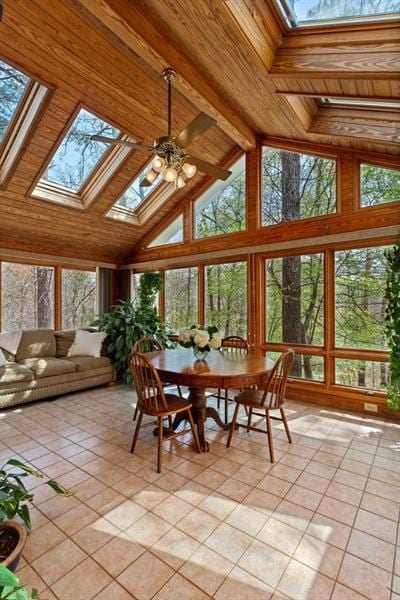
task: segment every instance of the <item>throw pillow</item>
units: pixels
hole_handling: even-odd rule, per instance
[[[5,366],[5,365],[7,362],[6,358],[4,354],[0,348],[0,368]]]
[[[13,332],[4,332],[0,333],[0,348],[7,350],[11,354],[15,355],[17,352],[19,344],[21,340],[22,335],[22,331],[20,330]]]
[[[77,330],[74,341],[69,350],[67,355],[68,357],[77,356],[90,356],[98,359],[101,355],[102,343],[106,337],[106,333],[100,332],[93,333],[82,330]]]

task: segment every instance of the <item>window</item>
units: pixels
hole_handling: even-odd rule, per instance
[[[235,262],[233,263],[211,265],[206,267],[205,272],[205,302],[206,310],[205,321],[207,325],[214,325],[218,327],[224,337],[230,335],[238,335],[247,339],[247,262]]]
[[[400,5],[398,0],[278,0],[278,5],[284,16],[294,28],[296,25],[308,25],[313,22],[343,20],[354,18],[365,18],[372,17],[377,18],[387,15],[398,13],[400,10]]]
[[[385,390],[388,381],[389,371],[389,362],[376,362],[364,360],[335,359],[335,381],[337,384],[355,387],[363,387],[380,390]]]
[[[295,357],[289,376],[298,379],[303,379],[311,381],[324,382],[324,358],[321,356],[308,355],[303,353],[296,352]],[[267,357],[275,361],[279,358],[282,352],[273,352],[267,351]]]
[[[336,347],[361,348],[386,350],[384,327],[385,304],[384,297],[386,265],[384,255],[384,248],[363,248],[336,252],[335,258],[336,282],[336,305],[335,309],[336,323]]]
[[[74,329],[88,327],[94,319],[96,314],[96,273],[92,271],[86,271],[67,269],[62,269],[62,325],[63,329]]]
[[[0,145],[5,138],[8,129],[20,103],[30,80],[27,76],[8,64],[0,60]]]
[[[400,169],[385,168],[367,164],[360,164],[360,198],[362,207],[368,207],[400,200]]]
[[[40,181],[49,182],[75,192],[80,190],[109,148],[107,144],[91,140],[89,136],[98,135],[114,138],[118,136],[120,132],[115,128],[96,116],[84,109],[81,109],[51,160]]]
[[[15,263],[1,262],[1,297],[2,331],[10,331],[18,329],[49,328],[54,327],[54,269],[50,267],[38,266]]]
[[[351,98],[321,98],[321,104],[325,106],[331,107],[348,108],[363,108],[376,110],[385,109],[400,109],[400,102],[394,102],[374,100],[369,101]]]
[[[161,177],[155,179],[149,186],[141,187],[140,184],[147,173],[151,168],[151,164],[145,166],[135,178],[134,180],[127,189],[117,201],[114,206],[120,208],[131,211],[135,211],[139,206],[163,181]]]
[[[266,261],[266,334],[267,342],[310,345],[323,345],[324,341],[324,273],[323,254],[312,254],[270,259]]]
[[[262,157],[262,225],[269,225],[334,213],[336,209],[336,160],[264,147]]]
[[[178,331],[183,328],[188,327],[198,323],[198,268],[180,268],[171,270],[165,271],[165,321],[172,327],[174,331]]]
[[[132,273],[131,278],[131,298],[133,302],[135,302],[139,301],[139,291],[141,280],[143,273]],[[154,305],[157,309],[158,312],[160,294],[157,292]]]
[[[241,231],[246,229],[245,155],[243,156],[231,167],[232,175],[225,181],[219,180],[212,184],[195,203],[195,229],[197,238],[213,236],[220,234]]]
[[[161,234],[156,237],[148,246],[149,248],[158,246],[163,245],[179,243],[183,242],[183,215],[181,214],[178,218],[174,220],[171,224],[164,229]]]

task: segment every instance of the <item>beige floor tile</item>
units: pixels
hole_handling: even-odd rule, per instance
[[[365,492],[363,496],[359,507],[368,511],[392,520],[397,521],[399,516],[400,503],[390,500]],[[399,494],[400,497],[400,491]]]
[[[338,577],[339,582],[353,590],[363,595],[370,600],[389,600],[390,594],[389,589],[391,577],[389,572],[383,570],[375,566],[370,563],[353,556],[349,554],[345,554],[341,568]]]
[[[266,523],[257,536],[258,539],[287,555],[292,555],[303,535],[301,531],[271,517]]]
[[[316,513],[313,517],[306,532],[319,539],[337,547],[343,550],[345,549],[351,532],[351,527],[337,521],[326,516]]]
[[[232,478],[228,478],[223,484],[218,487],[216,491],[230,498],[235,501],[240,502],[251,492],[253,488],[247,484]]]
[[[55,519],[80,504],[79,500],[73,496],[66,497],[64,496],[56,496],[40,503],[38,507],[42,513],[43,513],[50,519]]]
[[[380,496],[383,498],[397,502],[399,498],[399,486],[373,479],[369,479],[365,488],[367,492]]]
[[[104,513],[104,517],[114,525],[120,529],[125,530],[142,516],[146,514],[147,510],[142,506],[131,500],[126,500],[109,511]]]
[[[363,490],[365,486],[367,481],[367,477],[363,475],[358,475],[345,470],[339,468],[335,474],[333,481],[344,484],[359,490]]]
[[[307,529],[308,525],[312,518],[314,513],[306,508],[288,501],[284,499],[275,510],[272,515],[276,519],[282,521],[294,527],[303,531]]]
[[[333,580],[292,559],[281,580],[278,586],[279,590],[286,594],[293,600],[329,600],[334,584]]]
[[[289,490],[292,484],[290,482],[280,479],[269,474],[266,474],[259,482],[256,487],[264,491],[268,492],[277,496],[283,498]]]
[[[152,510],[155,514],[174,525],[190,512],[193,510],[193,506],[187,502],[173,495],[171,495],[156,506]]]
[[[327,497],[325,496],[318,507],[317,511],[318,513],[332,518],[350,526],[353,524],[357,511],[356,507],[336,499]]]
[[[221,523],[207,539],[205,543],[207,546],[220,554],[232,562],[237,562],[250,544],[252,542],[253,538],[245,533],[237,530],[237,529],[226,523]]]
[[[394,544],[396,541],[397,524],[393,521],[361,509],[358,512],[354,526],[355,528],[370,534],[387,542]]]
[[[151,549],[152,553],[156,555],[173,569],[178,570],[182,565],[197,549],[201,544],[183,532],[175,528],[172,528],[162,537],[154,543]]]
[[[204,469],[204,467],[193,462],[189,460],[185,460],[175,468],[174,471],[179,474],[185,477],[190,479],[195,477],[201,473]]]
[[[178,573],[176,573],[155,596],[153,600],[176,600],[179,598],[183,600],[206,600],[210,597],[203,592]]]
[[[202,542],[214,531],[221,521],[212,515],[205,512],[195,507],[192,511],[177,523],[177,528],[183,531],[200,542]]]
[[[147,486],[132,496],[132,500],[138,504],[149,510],[153,508],[158,504],[164,500],[169,497],[169,493],[156,486],[151,484]]]
[[[157,480],[157,486],[168,492],[173,493],[180,489],[184,485],[188,482],[188,479],[177,473],[173,472],[169,472]]]
[[[340,567],[344,552],[336,547],[317,539],[310,535],[306,534],[300,542],[295,552],[293,557],[304,564],[329,577],[335,579]]]
[[[95,600],[132,600],[133,596],[114,580],[113,582],[106,586],[100,593],[95,596]]]
[[[226,518],[239,504],[235,501],[230,498],[221,494],[216,491],[213,491],[198,504],[198,508],[212,515],[218,519],[222,520]]]
[[[339,583],[336,583],[334,589],[331,600],[365,600],[365,596],[362,596],[356,592],[346,587]]]
[[[118,481],[110,486],[115,490],[126,497],[130,497],[132,496],[142,489],[147,486],[147,482],[133,474],[129,474],[129,475]]]
[[[18,576],[21,584],[31,591],[32,589],[36,589],[40,593],[46,589],[46,584],[30,565],[26,565],[18,572]]]
[[[171,524],[154,514],[149,512],[133,523],[126,531],[129,536],[140,544],[147,548],[148,548],[153,544],[171,528]]]
[[[336,468],[322,463],[317,462],[312,460],[305,469],[305,472],[310,473],[317,476],[328,479],[329,480],[333,478],[336,472]]]
[[[329,485],[329,481],[322,477],[317,476],[307,472],[303,472],[297,480],[295,485],[301,486],[309,490],[320,493],[320,494],[324,494]]]
[[[282,479],[287,482],[294,483],[300,475],[301,475],[302,471],[289,465],[284,464],[282,463],[278,463],[273,466],[270,471],[269,474],[275,477]]]
[[[53,585],[52,589],[56,595],[64,600],[74,600],[81,599],[90,600],[109,583],[111,582],[111,578],[92,558],[88,558],[70,571]]]
[[[127,535],[121,532],[120,534],[112,539],[92,554],[92,557],[114,578],[124,570],[142,554],[146,549],[140,545]]]
[[[174,573],[173,570],[155,556],[149,552],[145,552],[117,578],[118,582],[124,587],[138,600],[147,600],[151,598],[161,589]]]
[[[246,533],[251,536],[256,536],[265,523],[268,517],[258,511],[246,506],[240,504],[226,517],[225,522]]]
[[[371,467],[367,464],[348,458],[344,458],[340,464],[340,468],[347,471],[360,475],[368,476]]]
[[[361,531],[353,530],[346,550],[347,552],[356,556],[390,572],[392,571],[395,552],[395,546],[373,536]]]
[[[74,492],[76,497],[83,502],[85,502],[94,496],[105,490],[106,486],[95,478],[89,476],[88,479],[82,482],[74,487]]]
[[[190,581],[209,595],[213,595],[218,588],[232,569],[234,565],[229,561],[205,546],[200,546],[190,558],[181,568],[179,572]]]
[[[326,492],[327,497],[328,496],[355,506],[359,505],[361,500],[362,494],[362,490],[357,490],[352,487],[343,484],[338,482],[333,481],[330,485]]]
[[[264,476],[264,474],[252,468],[252,460],[248,464],[241,467],[232,475],[233,478],[238,480],[251,486],[255,486]]]
[[[54,522],[66,535],[71,536],[78,531],[92,522],[98,519],[98,514],[87,506],[82,503],[56,519]]]
[[[115,536],[119,534],[121,531],[105,519],[101,517],[86,527],[80,530],[72,536],[73,541],[77,543],[81,548],[91,555],[95,551],[109,541]]]
[[[289,501],[304,507],[313,511],[316,510],[322,498],[322,494],[319,493],[294,484],[284,498]]]
[[[238,469],[238,465],[227,458],[221,458],[212,464],[211,469],[219,472],[228,477],[232,476]]]
[[[23,557],[29,562],[31,562],[67,538],[65,534],[52,523],[48,522],[31,533],[23,550]]]
[[[272,494],[263,491],[255,487],[248,495],[244,500],[243,504],[258,511],[262,513],[266,516],[270,516],[279,504],[281,500],[280,498]]]
[[[124,496],[120,494],[111,488],[107,488],[85,501],[91,508],[97,512],[102,515],[108,512],[113,508],[126,500]]]
[[[221,485],[222,485],[227,478],[227,475],[211,469],[203,470],[203,471],[193,479],[195,482],[213,490],[217,489]]]
[[[48,586],[52,584],[63,576],[77,565],[88,557],[71,539],[67,539],[62,542],[35,560],[32,565],[35,570],[45,582]]]
[[[275,587],[278,583],[289,562],[289,557],[258,540],[254,540],[239,561],[237,565],[272,587]]]
[[[213,597],[217,600],[269,600],[273,594],[273,589],[260,580],[250,574],[239,567],[235,566]]]

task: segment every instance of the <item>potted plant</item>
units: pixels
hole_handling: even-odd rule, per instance
[[[119,300],[110,312],[99,314],[92,325],[107,334],[108,341],[107,352],[111,354],[118,378],[128,383],[132,383],[131,374],[127,362],[128,356],[135,342],[140,338],[151,336],[157,338],[166,348],[171,344],[164,324],[157,313],[156,304],[156,296],[162,286],[162,279],[159,273],[148,272],[141,276],[137,299],[133,302]]]
[[[400,410],[400,240],[389,250],[385,252],[388,265],[386,280],[385,298],[386,302],[385,323],[386,336],[388,341],[390,367],[390,375],[388,385],[388,395],[387,404],[392,410]]]
[[[27,538],[27,531],[31,532],[31,523],[28,503],[33,499],[34,495],[25,486],[23,481],[25,477],[32,476],[42,478],[43,474],[16,459],[9,459],[0,470],[0,563],[14,572]],[[45,482],[58,494],[66,496],[72,495],[55,481],[50,480]],[[17,517],[21,518],[23,525],[13,519]],[[17,471],[11,472],[8,467],[17,467]]]
[[[193,325],[191,328],[183,330],[179,333],[178,342],[184,347],[193,349],[194,356],[199,360],[204,360],[212,349],[216,349],[220,348],[222,341],[222,337],[216,326],[208,326],[208,327],[197,325]]]
[[[40,600],[36,589],[33,589],[30,594],[20,583],[19,578],[6,567],[0,563],[0,600]]]

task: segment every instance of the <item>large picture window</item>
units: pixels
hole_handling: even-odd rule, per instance
[[[380,390],[385,390],[388,382],[389,370],[389,362],[381,362],[362,360],[340,359],[335,359],[335,383],[353,387],[363,387]]]
[[[205,302],[206,312],[205,319],[207,325],[216,325],[220,330],[223,336],[234,335],[238,335],[245,338],[247,337],[247,262],[235,262],[233,263],[219,264],[207,266],[205,270]]]
[[[62,269],[62,327],[65,329],[77,329],[89,326],[94,319],[96,314],[96,273],[93,271],[87,271],[67,269]]]
[[[165,271],[165,320],[172,328],[176,332],[183,328],[188,327],[198,322],[198,268],[182,268]]]
[[[265,147],[262,154],[262,222],[264,226],[334,213],[336,209],[336,160]]]
[[[400,169],[384,168],[368,164],[361,164],[360,169],[360,198],[362,207],[366,207],[389,203],[395,201],[400,201]]]
[[[384,327],[385,305],[384,297],[386,261],[384,255],[384,248],[371,248],[355,249],[336,252],[335,259],[335,287],[336,305],[335,310],[336,322],[335,326],[337,347],[352,348],[360,348],[386,350]]]
[[[54,327],[54,271],[53,267],[38,266],[7,262],[1,262],[1,323],[3,331],[11,331],[19,329],[48,328]]]

